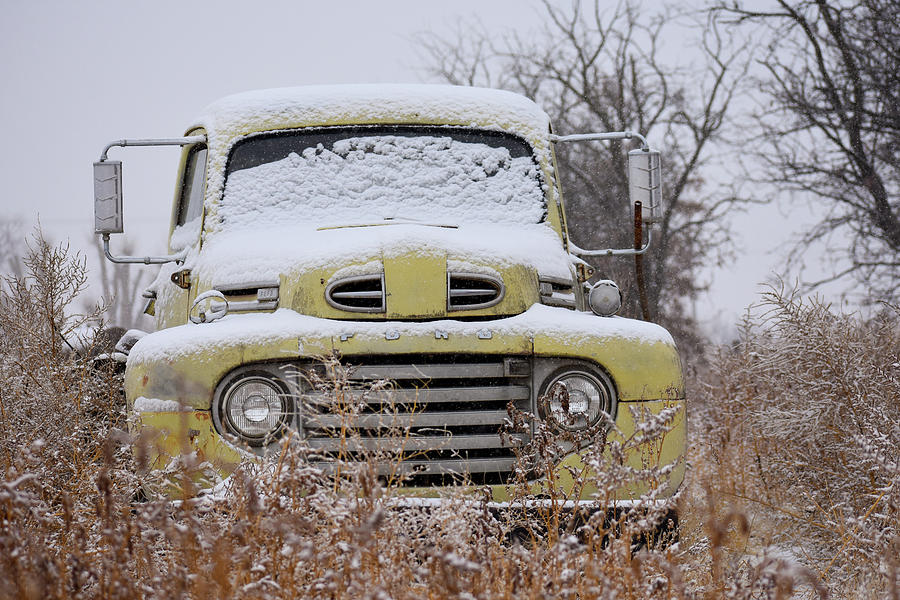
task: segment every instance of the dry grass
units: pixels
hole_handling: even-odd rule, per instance
[[[746,320],[740,343],[719,350],[693,413],[695,452],[694,482],[717,502],[739,507],[751,520],[754,546],[807,566],[836,596],[867,598],[900,597],[900,395],[900,314],[890,306],[871,319],[833,313],[829,306],[816,300],[803,302],[797,296],[775,289],[763,297],[761,317]]]
[[[302,598],[780,598],[834,595],[864,598],[897,594],[898,449],[898,387],[900,335],[894,311],[869,322],[833,315],[820,305],[805,306],[776,294],[769,298],[768,322],[748,326],[740,345],[720,351],[713,372],[692,399],[691,484],[681,497],[682,540],[670,548],[632,548],[633,538],[652,529],[654,516],[636,512],[619,524],[624,534],[606,538],[603,518],[573,523],[563,511],[549,510],[524,522],[516,513],[493,514],[481,497],[450,494],[440,506],[398,508],[397,489],[375,476],[374,461],[343,463],[341,477],[332,477],[311,465],[301,444],[285,444],[278,459],[242,468],[217,495],[181,501],[133,501],[139,480],[130,449],[141,442],[127,436],[114,375],[94,372],[77,354],[63,351],[57,331],[72,324],[61,311],[48,310],[77,291],[83,266],[60,249],[36,244],[25,280],[8,282],[0,298],[0,469],[0,598]],[[612,447],[612,459],[595,456],[601,475],[583,482],[607,491],[626,478],[661,478],[660,471],[628,472],[616,458],[623,447]],[[195,470],[204,468],[188,455],[171,475],[190,493]],[[39,292],[47,269],[65,273],[57,295]],[[664,415],[642,435],[665,436],[668,418]],[[338,402],[342,386],[339,376],[329,384]],[[551,457],[555,442],[550,441],[540,451]],[[53,327],[41,320],[52,314]]]

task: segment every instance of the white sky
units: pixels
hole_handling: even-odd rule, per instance
[[[92,236],[92,165],[107,142],[122,138],[178,136],[207,103],[226,94],[251,89],[320,83],[411,82],[427,80],[413,35],[426,30],[448,35],[460,18],[476,18],[487,31],[528,33],[540,27],[542,13],[536,0],[463,0],[428,2],[422,0],[348,1],[148,1],[66,2],[1,0],[3,18],[0,22],[0,82],[0,128],[4,136],[0,159],[0,175],[4,188],[0,210],[0,219],[21,217],[28,232],[38,219],[52,239],[69,239],[73,248],[85,250],[90,264],[98,260]],[[770,270],[780,262],[777,254],[769,253],[792,232],[791,223],[775,207],[764,207],[736,219],[740,260],[728,268],[715,270],[712,293],[697,306],[701,316],[721,338],[756,295],[757,283],[769,279]],[[136,239],[140,255],[164,251],[178,151],[174,149],[116,149],[109,156],[124,161],[126,232]],[[113,252],[122,248],[122,236],[113,236]]]

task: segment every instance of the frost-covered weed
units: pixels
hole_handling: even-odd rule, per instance
[[[76,353],[64,350],[61,333],[74,324],[63,309],[80,288],[84,264],[44,244],[30,260],[31,279],[9,281],[0,307],[3,426],[0,430],[0,598],[469,598],[784,598],[798,590],[815,593],[816,576],[793,562],[773,557],[734,568],[734,545],[747,537],[740,513],[722,513],[722,506],[692,506],[682,495],[681,515],[704,523],[705,544],[656,546],[651,535],[674,504],[654,501],[670,467],[628,467],[626,452],[642,443],[657,444],[666,436],[677,413],[669,409],[656,416],[642,415],[643,424],[630,439],[565,437],[539,427],[530,451],[522,456],[521,473],[538,472],[573,445],[594,442],[585,460],[598,475],[574,469],[569,472],[577,490],[593,490],[597,500],[607,501],[616,487],[642,484],[650,490],[630,513],[574,515],[551,486],[535,490],[522,477],[510,483],[510,491],[521,510],[497,510],[478,487],[447,489],[440,503],[411,502],[401,494],[402,468],[384,470],[384,465],[405,457],[383,452],[332,457],[327,469],[307,446],[289,439],[272,459],[245,465],[212,493],[200,494],[195,482],[209,470],[195,455],[183,456],[161,475],[167,484],[181,486],[180,500],[140,499],[135,493],[139,474],[148,490],[154,477],[142,473],[142,446],[153,441],[117,430],[123,417],[115,376],[95,373]],[[854,529],[848,543],[894,544],[876,539],[871,525],[896,514],[896,486],[879,474],[894,468],[889,429],[874,437],[852,437],[884,500]],[[329,375],[313,384],[327,391],[350,421],[359,410],[335,361]],[[408,431],[399,426],[389,433],[401,443]],[[510,429],[526,417],[510,412]],[[388,384],[378,383],[373,393],[389,391]],[[722,433],[710,426],[707,440]]]
[[[900,336],[900,319],[896,310],[889,307],[869,320],[856,315],[835,314],[828,305],[815,300],[804,302],[792,294],[773,291],[764,297],[763,318],[747,320],[739,343],[718,353],[715,376],[703,392],[703,411],[692,420],[701,438],[702,460],[709,462],[710,471],[704,478],[710,494],[745,503],[758,520],[770,522],[767,541],[777,548],[788,548],[837,594],[876,598],[899,590],[897,557],[900,553]]]
[[[25,274],[19,277],[6,275],[0,282],[0,438],[0,469],[17,471],[21,450],[33,446],[41,448],[35,455],[42,471],[38,474],[49,492],[75,480],[91,487],[104,438],[124,421],[124,400],[120,395],[121,378],[109,369],[96,368],[91,361],[98,329],[95,324],[102,313],[102,307],[88,314],[71,314],[74,302],[87,284],[86,260],[78,255],[70,255],[67,245],[50,246],[38,232],[30,243],[23,259]]]

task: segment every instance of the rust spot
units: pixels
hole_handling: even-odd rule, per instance
[[[142,387],[146,387],[147,383],[149,379],[148,375],[145,374],[142,379]]]
[[[205,421],[209,421],[210,419],[210,414],[207,412],[195,411],[194,415],[197,420]]]
[[[199,432],[201,431],[196,429],[190,428],[188,434],[189,432],[189,437],[191,442],[194,442],[195,438],[199,436],[201,432]]]

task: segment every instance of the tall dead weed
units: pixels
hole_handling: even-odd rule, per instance
[[[863,575],[862,558],[872,561],[883,591],[897,572],[887,552],[896,542],[897,493],[896,449],[896,391],[896,327],[855,322],[825,314],[811,317],[790,302],[773,307],[774,327],[748,332],[739,346],[721,353],[717,377],[707,383],[692,422],[695,438],[693,486],[681,493],[682,542],[666,547],[643,544],[671,507],[648,493],[645,508],[609,520],[604,513],[576,520],[552,496],[539,513],[497,511],[482,494],[446,490],[441,502],[418,503],[405,500],[396,485],[379,477],[378,460],[345,462],[338,477],[312,461],[303,443],[286,442],[275,460],[246,464],[212,494],[197,496],[191,485],[201,464],[189,456],[177,464],[186,499],[135,501],[139,482],[131,451],[143,442],[125,433],[123,408],[114,373],[97,373],[83,356],[63,348],[79,322],[65,311],[83,285],[84,263],[61,247],[36,244],[24,278],[8,280],[0,298],[0,469],[0,598],[550,598],[773,598],[825,596],[838,568]],[[816,570],[798,558],[757,554],[750,546],[759,505],[815,538],[833,564]],[[588,457],[600,475],[570,472],[577,486],[591,486],[601,501],[627,477],[659,482],[666,468],[630,471],[621,458],[631,438]],[[816,328],[834,328],[843,340],[880,336],[893,335],[848,370]],[[832,399],[851,392],[858,404],[811,411],[807,404],[824,389]],[[638,432],[644,441],[666,435],[672,415],[665,413]],[[548,500],[526,489],[510,490],[518,500]],[[792,366],[798,346],[820,348]],[[549,458],[559,450],[552,439],[541,446]],[[822,428],[795,422],[813,418]],[[797,322],[807,337],[796,338]],[[813,436],[805,441],[791,431]]]
[[[693,414],[696,454],[695,483],[721,502],[745,507],[755,527],[756,545],[779,557],[791,557],[806,565],[836,596],[878,598],[900,593],[898,561],[900,554],[900,320],[897,309],[887,306],[873,318],[835,313],[830,306],[817,300],[802,300],[795,294],[773,289],[763,297],[761,317],[745,320],[740,342],[720,350]]]

